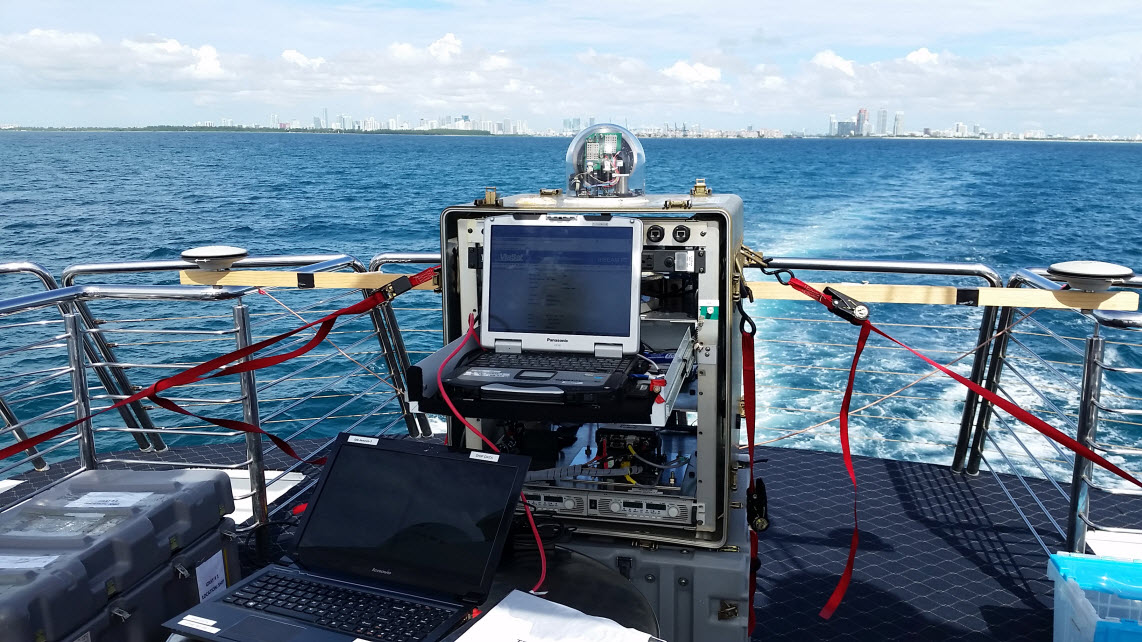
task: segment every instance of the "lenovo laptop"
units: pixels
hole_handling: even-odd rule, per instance
[[[292,552],[297,568],[271,565],[164,625],[193,639],[244,642],[438,641],[487,597],[506,539],[529,460],[521,456],[453,451],[442,445],[411,440],[380,439],[342,434],[337,440],[297,532]]]
[[[638,219],[605,215],[545,215],[494,216],[485,221],[481,287],[480,350],[469,353],[444,381],[448,394],[467,400],[497,400],[566,403],[603,401],[623,390],[639,349],[642,223]]]

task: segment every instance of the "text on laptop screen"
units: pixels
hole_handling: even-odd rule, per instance
[[[491,331],[580,335],[625,336],[630,334],[633,230],[629,227],[553,226],[503,225],[492,227],[489,273],[489,309],[485,321]]]
[[[344,445],[339,452],[318,499],[310,501],[311,516],[298,544],[298,553],[305,567],[335,570],[367,577],[381,582],[408,585],[454,595],[478,592],[494,541],[508,506],[513,500],[514,467],[478,461],[403,453]]]

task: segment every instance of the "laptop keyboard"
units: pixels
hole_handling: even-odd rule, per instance
[[[610,373],[617,370],[631,360],[631,357],[617,358],[603,358],[585,355],[574,355],[563,353],[535,352],[517,353],[499,353],[491,351],[486,351],[478,354],[468,365],[478,367],[511,368],[526,369]]]
[[[269,573],[225,598],[224,602],[251,609],[284,616],[358,637],[375,640],[409,642],[421,640],[446,620],[455,611],[368,592],[354,590],[294,576]]]

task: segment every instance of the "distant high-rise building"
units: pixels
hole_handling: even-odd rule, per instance
[[[972,130],[973,135],[978,136],[981,134],[982,130],[981,126],[978,123],[973,125]]]
[[[509,119],[505,118],[502,123],[503,127],[503,133],[508,135],[518,133],[513,130],[512,121]]]
[[[578,132],[582,129],[581,122],[580,118],[577,117],[572,119],[572,131]]]
[[[887,134],[887,109],[882,107],[882,108],[878,110],[876,132],[879,137]]]
[[[967,129],[966,125],[962,122],[956,122],[954,128],[954,136],[958,137],[962,137],[967,134]]]
[[[868,125],[868,113],[866,108],[862,108],[858,110],[856,129],[855,135],[863,136]]]
[[[322,127],[324,129],[330,128],[330,122],[328,116],[328,108],[323,108]]]
[[[836,136],[841,137],[854,136],[858,135],[858,123],[857,119],[850,119],[852,120],[837,122],[836,125]]]
[[[279,124],[279,118],[278,114],[271,114],[270,117],[270,124],[269,122],[271,128],[278,128]]]
[[[835,114],[830,114],[829,119],[829,123],[828,136],[837,136],[837,125],[838,125]]]
[[[895,115],[893,127],[893,136],[904,136],[904,128],[903,117],[904,115],[902,111],[897,111]]]
[[[314,129],[323,129],[324,127],[321,117],[315,116],[313,118],[313,125]]]

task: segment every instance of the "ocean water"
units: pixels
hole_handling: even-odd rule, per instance
[[[219,243],[247,247],[252,255],[295,253],[347,253],[365,261],[380,251],[437,251],[439,211],[480,196],[488,184],[507,194],[561,186],[566,139],[519,138],[211,133],[4,133],[0,135],[0,261],[33,260],[59,275],[65,266],[79,263],[176,258],[184,248]],[[746,244],[771,256],[957,261],[986,263],[1005,277],[1018,268],[1074,259],[1099,259],[1142,269],[1142,144],[893,140],[645,140],[648,192],[684,192],[701,176],[718,193],[737,193],[746,203]],[[815,448],[836,449],[835,422],[791,437],[793,432],[834,417],[855,331],[848,325],[832,323],[823,309],[796,303],[749,304],[759,323],[759,440]],[[859,414],[853,426],[858,453],[946,462],[956,433],[962,391],[932,377]],[[884,306],[873,317],[892,333],[947,362],[974,345],[978,310]],[[874,341],[859,379],[857,405],[896,389],[926,372],[913,357]],[[29,281],[0,274],[0,298],[35,290]],[[894,276],[805,274],[802,278],[898,281]],[[1066,348],[1045,348],[1064,372],[1077,360]],[[1142,384],[1108,383],[1113,394],[1142,398]],[[411,349],[431,350],[440,337],[427,333],[410,337]],[[1051,319],[1076,337],[1086,328],[1077,320]],[[1034,407],[1046,407],[1030,392],[1012,390],[1012,395]],[[1028,363],[1030,376],[1048,378],[1051,369]],[[1133,345],[1115,346],[1116,355],[1134,358]],[[1113,427],[1120,435],[1142,434],[1130,424]],[[433,320],[422,315],[409,329],[427,329]]]

